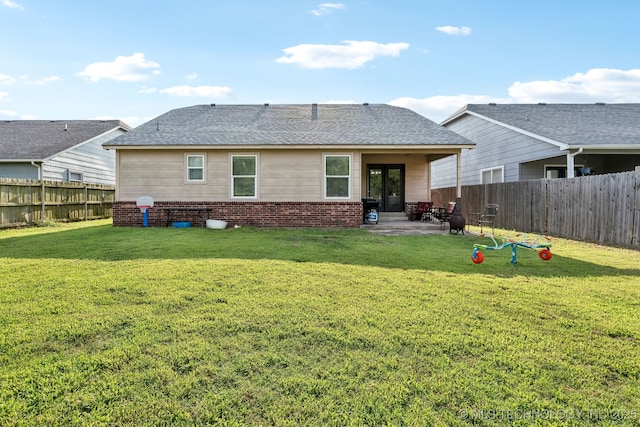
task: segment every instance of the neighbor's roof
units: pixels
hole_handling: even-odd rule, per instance
[[[451,123],[467,114],[484,117],[508,126],[513,127],[571,146],[615,146],[636,145],[640,144],[640,104],[544,104],[469,104],[445,120],[444,125]]]
[[[12,160],[33,161],[40,161],[117,128],[130,129],[127,125],[118,120],[58,120],[54,121],[44,120],[16,120],[14,121],[0,121],[0,161]]]
[[[474,143],[408,109],[381,104],[315,104],[293,105],[213,105],[194,106],[172,110],[104,144],[108,148],[151,146],[156,147],[195,146],[327,146],[364,145],[368,146],[409,145],[421,148],[425,145],[474,147]]]

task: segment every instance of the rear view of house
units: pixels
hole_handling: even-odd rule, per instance
[[[70,182],[80,182],[111,185],[115,185],[115,155],[102,149],[102,144],[130,130],[129,126],[117,120],[16,120],[14,121],[0,121],[0,178],[28,179]]]
[[[172,110],[103,145],[107,149],[116,151],[117,182],[114,209],[114,226],[139,225],[141,221],[135,202],[140,196],[151,196],[156,204],[149,212],[151,225],[165,225],[163,208],[182,206],[207,209],[207,216],[241,225],[268,226],[359,226],[362,222],[362,198],[376,198],[381,211],[402,212],[430,197],[430,162],[475,146],[470,141],[408,109],[379,104],[233,105],[200,105]]]

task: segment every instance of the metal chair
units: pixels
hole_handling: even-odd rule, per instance
[[[479,215],[477,222],[481,229],[480,232],[483,233],[483,225],[490,225],[492,229],[492,233],[494,233],[494,222],[498,212],[499,208],[499,204],[487,204],[484,209],[483,213]]]

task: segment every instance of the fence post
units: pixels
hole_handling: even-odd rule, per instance
[[[41,223],[44,223],[46,219],[46,190],[45,181],[41,179]]]
[[[85,183],[84,190],[84,220],[87,221],[88,221],[88,187]]]

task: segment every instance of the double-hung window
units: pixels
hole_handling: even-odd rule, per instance
[[[501,183],[504,179],[504,167],[502,166],[493,168],[481,170],[481,178],[482,184]]]
[[[205,181],[205,155],[186,155],[186,178],[187,182],[199,182],[201,183]]]
[[[232,197],[241,198],[255,198],[257,195],[257,155],[231,155],[232,171]]]
[[[324,167],[325,183],[324,187],[325,194],[325,198],[350,198],[351,176],[350,177],[351,165],[351,155],[324,155]]]

